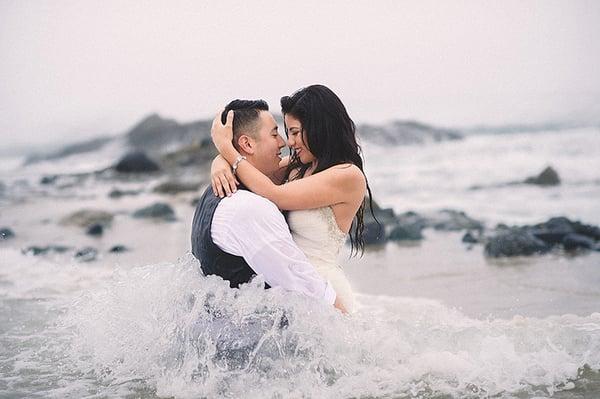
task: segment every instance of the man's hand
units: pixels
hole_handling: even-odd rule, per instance
[[[348,314],[348,312],[342,303],[336,295],[335,303],[334,301],[334,307],[339,310],[344,314]]]
[[[232,145],[233,135],[233,126],[234,112],[230,110],[227,114],[227,117],[225,125],[222,124],[221,119],[221,113],[218,114],[213,121],[211,129],[211,137],[214,144],[218,151],[222,153],[223,148],[228,145]]]

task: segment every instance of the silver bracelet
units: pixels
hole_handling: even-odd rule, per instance
[[[236,159],[232,166],[232,172],[235,176],[236,175],[237,169],[241,161],[248,159],[245,156],[239,155]]]

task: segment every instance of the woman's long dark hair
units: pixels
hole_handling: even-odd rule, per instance
[[[317,165],[313,173],[317,173],[336,165],[349,163],[357,166],[364,174],[362,152],[357,142],[355,125],[338,96],[330,89],[322,85],[312,85],[297,91],[292,96],[285,96],[281,98],[282,114],[292,116],[300,121],[302,128],[301,134],[305,144],[317,160]],[[364,253],[364,239],[363,241],[365,199],[359,208],[350,229],[351,255]],[[296,153],[292,151],[290,162],[286,176],[289,180],[291,171],[300,171],[293,179],[304,177],[311,165],[302,163]],[[367,187],[370,210],[374,217],[373,211],[371,191],[367,180]],[[287,126],[285,126],[286,136],[288,133]]]

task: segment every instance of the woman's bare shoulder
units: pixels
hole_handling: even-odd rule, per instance
[[[342,185],[347,186],[358,188],[366,188],[366,178],[363,172],[359,167],[355,165],[350,163],[346,163],[333,166],[329,168],[330,172],[335,174],[335,179],[339,181]]]

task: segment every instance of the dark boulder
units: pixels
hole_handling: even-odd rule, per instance
[[[586,225],[579,222],[573,222],[572,225],[576,233],[586,236],[596,241],[600,241],[600,229],[598,226]]]
[[[180,148],[161,157],[161,162],[166,168],[189,167],[196,167],[207,164],[213,160],[218,153],[210,138],[204,140],[199,143],[194,143],[180,147]]]
[[[372,200],[373,215],[371,212],[370,206],[368,198],[366,199],[365,214],[365,219],[369,221],[374,221],[373,214],[380,223],[387,225],[395,223],[395,214],[392,208],[381,208],[376,201]]]
[[[579,249],[595,249],[595,241],[586,236],[574,233],[570,233],[565,236],[562,241],[563,248],[568,251]]]
[[[171,206],[165,203],[155,203],[147,207],[142,208],[134,212],[133,215],[134,218],[146,218],[159,219],[167,221],[172,221],[176,220],[175,213]]]
[[[116,245],[112,247],[111,247],[109,251],[111,253],[121,253],[129,251],[129,250],[126,246],[122,245]]]
[[[549,244],[553,245],[561,243],[566,235],[575,232],[572,221],[564,217],[556,217],[550,219],[546,222],[535,225],[531,227],[526,226],[535,236]]]
[[[70,214],[62,219],[60,223],[64,225],[73,225],[85,228],[87,228],[95,224],[100,224],[106,227],[106,226],[110,225],[113,219],[113,215],[108,212],[100,210],[88,209],[83,209]]]
[[[547,167],[537,176],[527,178],[523,183],[529,184],[533,184],[543,186],[552,186],[560,184],[560,179],[558,173],[551,167]]]
[[[210,140],[210,136],[211,120],[203,120],[181,124],[172,119],[164,118],[157,114],[151,114],[144,118],[129,131],[126,134],[126,139],[129,146],[136,149],[147,151],[152,153],[161,152],[166,148],[172,148],[177,145],[181,146],[185,146],[204,141]]]
[[[474,236],[472,232],[470,231],[468,231],[468,232],[464,234],[461,240],[463,243],[470,244],[476,244],[480,242],[480,240]]]
[[[481,231],[485,228],[483,223],[468,216],[464,212],[448,209],[446,209],[439,212],[427,222],[428,227],[432,227],[436,230],[447,231],[476,230]]]
[[[115,170],[120,173],[146,173],[159,171],[160,169],[159,165],[148,157],[144,152],[134,152],[126,154],[123,158],[122,157],[119,161],[115,166]]]
[[[394,241],[415,241],[423,239],[422,231],[422,227],[417,224],[408,224],[404,225],[400,224],[392,228],[388,237],[389,240]]]
[[[13,238],[15,235],[13,231],[9,228],[7,227],[3,227],[1,228],[0,229],[0,241],[7,240]]]
[[[75,259],[81,262],[88,262],[96,260],[98,253],[98,252],[95,248],[91,247],[84,247],[76,252],[74,256]]]
[[[417,227],[422,230],[428,226],[428,219],[421,215],[413,211],[410,211],[397,215],[395,219],[397,224],[408,226],[413,226]]]
[[[201,197],[195,197],[190,201],[190,205],[195,208],[196,208],[201,199]]]
[[[43,176],[40,180],[40,184],[45,185],[50,185],[55,183],[58,178],[58,176],[56,175],[50,175],[46,176]]]
[[[523,228],[513,228],[502,231],[489,239],[485,246],[485,254],[490,257],[501,257],[526,256],[536,254],[541,254],[547,252],[551,249],[551,245],[538,238],[528,230]]]
[[[363,234],[364,245],[371,245],[382,244],[386,242],[386,232],[385,227],[383,224],[372,221],[365,222]]]
[[[183,192],[194,192],[198,190],[200,186],[200,183],[196,183],[177,181],[168,181],[160,184],[153,188],[153,192],[162,194],[166,194],[173,195]]]
[[[22,253],[28,255],[35,255],[33,256],[42,255],[52,252],[59,253],[63,253],[71,249],[70,247],[58,245],[50,245],[46,246],[30,246],[22,250]]]
[[[570,234],[575,234],[586,237],[594,241],[600,241],[600,229],[596,226],[584,224],[578,221],[572,221],[565,217],[554,217],[543,223],[532,226],[526,226],[535,236],[550,244],[554,245],[563,243],[565,237]]]
[[[125,196],[134,196],[139,194],[142,192],[139,190],[126,190],[114,189],[107,195],[111,198],[115,198],[113,199],[119,198]]]
[[[103,234],[104,230],[104,228],[102,224],[93,224],[87,228],[86,233],[87,235],[96,236],[100,236]]]

